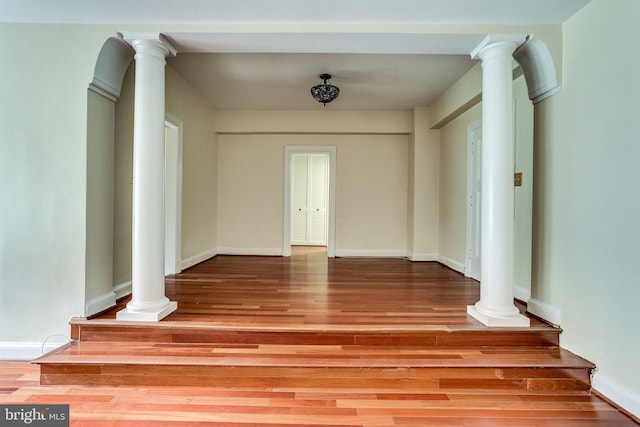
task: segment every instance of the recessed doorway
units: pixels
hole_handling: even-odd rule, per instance
[[[285,156],[284,217],[283,256],[291,256],[292,245],[313,246],[325,246],[328,257],[335,257],[335,206],[336,146],[285,146]]]

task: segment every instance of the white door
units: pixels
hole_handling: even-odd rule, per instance
[[[308,217],[309,227],[309,245],[327,246],[327,212],[328,190],[328,153],[321,153],[319,154],[309,154],[309,213]]]
[[[329,191],[328,178],[329,155],[325,153],[297,153],[292,155],[292,187],[291,191],[292,197],[291,210],[291,245],[308,245],[327,246],[328,218],[327,213],[328,195]]]
[[[309,198],[308,192],[309,182],[308,178],[309,174],[308,159],[308,154],[294,154],[292,157],[292,202],[291,206],[292,210],[291,215],[292,220],[291,227],[291,243],[294,245],[306,245],[309,239],[308,230],[308,210]]]
[[[177,119],[173,118],[165,122],[165,238],[165,275],[179,273],[181,270],[181,185],[182,181],[181,140],[181,129],[182,123]]]
[[[468,196],[467,219],[467,253],[465,269],[465,275],[474,279],[480,280],[481,268],[481,189],[482,135],[482,124],[480,120],[470,125],[468,131]]]

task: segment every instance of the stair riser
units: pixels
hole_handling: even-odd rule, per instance
[[[307,345],[342,345],[419,346],[425,348],[452,347],[517,346],[555,347],[559,345],[558,332],[538,332],[528,331],[522,332],[496,331],[480,334],[472,332],[424,332],[412,333],[360,332],[354,333],[332,332],[278,332],[201,330],[195,329],[133,327],[122,328],[107,326],[103,327],[81,326],[74,338],[84,342],[131,342],[186,343],[249,344],[284,344]]]
[[[388,389],[417,389],[443,393],[455,390],[495,390],[525,392],[540,394],[588,393],[590,389],[590,374],[588,369],[570,368],[535,368],[330,368],[290,367],[230,367],[155,365],[42,365],[41,383],[48,385],[98,385],[159,386],[274,387],[346,388],[353,389],[365,388]]]

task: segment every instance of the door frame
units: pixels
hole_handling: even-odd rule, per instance
[[[169,113],[165,113],[165,259],[164,263],[165,269],[165,275],[181,273],[181,238],[182,186],[183,140],[183,121]]]
[[[293,153],[329,153],[329,182],[328,213],[327,257],[335,257],[335,233],[336,211],[335,207],[336,197],[336,159],[337,151],[336,146],[299,146],[285,145],[284,150],[284,204],[283,245],[282,256],[291,256],[291,176],[292,172],[291,163]]]
[[[480,274],[472,277],[471,264],[471,259],[470,252],[473,245],[472,239],[475,234],[473,228],[474,224],[480,225],[481,221],[474,221],[472,217],[474,210],[471,205],[471,198],[473,190],[474,163],[472,157],[473,136],[475,131],[482,128],[482,120],[477,120],[468,125],[467,132],[467,195],[466,208],[467,216],[466,239],[465,262],[465,276],[480,280]]]

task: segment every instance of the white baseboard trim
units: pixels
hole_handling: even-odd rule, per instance
[[[111,291],[87,301],[85,307],[85,316],[90,316],[108,309],[116,305],[116,294],[113,290]]]
[[[182,271],[183,270],[189,268],[197,264],[215,256],[219,253],[217,249],[213,248],[197,255],[193,256],[183,260],[180,265]]]
[[[515,298],[526,303],[527,302],[531,299],[531,293],[530,289],[523,288],[516,285],[513,289],[513,294]]]
[[[132,284],[131,280],[123,283],[116,285],[113,287],[113,291],[115,295],[116,300],[117,300],[126,296],[130,295],[132,292]]]
[[[529,298],[527,302],[527,311],[555,325],[561,325],[561,310],[556,307],[534,298]]]
[[[439,256],[437,255],[439,254],[420,254],[422,253],[415,254],[411,252],[409,252],[407,257],[410,261],[421,262],[429,262],[438,261]]]
[[[45,341],[45,343],[37,342],[0,342],[0,360],[33,360],[68,343],[70,341],[66,336],[64,342],[60,342],[63,337],[58,335],[50,337],[50,341],[54,341],[55,337],[57,342],[52,342]]]
[[[592,378],[592,388],[605,397],[634,416],[640,418],[640,394],[618,383],[609,377],[597,371]]]
[[[407,251],[403,250],[372,250],[350,249],[336,249],[336,257],[369,257],[392,258],[407,258]]]
[[[258,256],[283,256],[283,248],[218,248],[217,254],[222,255],[235,255]]]
[[[449,258],[441,255],[438,255],[438,262],[439,262],[456,271],[463,274],[465,273],[465,264]]]

